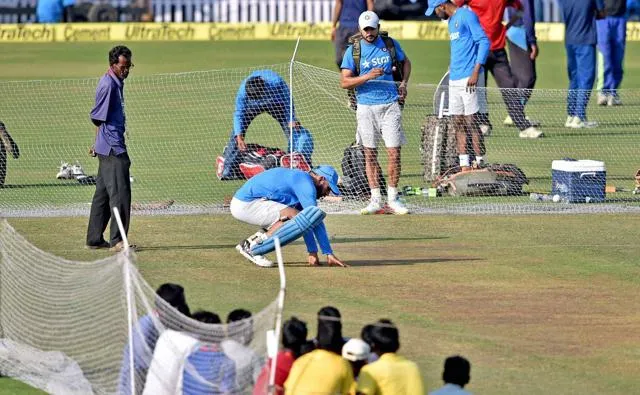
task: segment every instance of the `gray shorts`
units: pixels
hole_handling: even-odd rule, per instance
[[[377,105],[366,105],[358,104],[356,113],[357,117],[357,141],[367,148],[376,148],[378,139],[383,138],[386,148],[397,148],[407,143],[406,138],[402,126],[402,116],[400,106],[396,101],[392,103]]]

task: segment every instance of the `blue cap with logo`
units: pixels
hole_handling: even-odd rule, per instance
[[[426,16],[431,16],[436,8],[441,5],[447,2],[449,0],[429,0],[428,3],[428,7],[425,13]]]
[[[331,166],[327,165],[321,165],[312,169],[313,173],[314,173],[325,178],[329,184],[332,192],[336,195],[340,195],[340,191],[338,187],[338,182],[339,178],[338,174],[335,169]]]

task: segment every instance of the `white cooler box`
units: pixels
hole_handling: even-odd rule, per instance
[[[573,203],[596,202],[601,202],[605,201],[606,170],[604,162],[592,160],[554,160],[552,163],[552,194],[557,194]]]

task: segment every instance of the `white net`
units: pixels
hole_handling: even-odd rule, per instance
[[[156,295],[124,254],[93,262],[79,262],[62,259],[41,251],[22,238],[5,220],[0,225],[0,374],[18,379],[53,394],[112,394],[243,393],[251,391],[266,362],[267,332],[273,329],[277,306],[275,300],[262,310],[245,319],[226,325],[207,324],[184,316]],[[129,316],[133,323],[129,337]],[[135,374],[131,376],[131,365]]]
[[[640,94],[634,90],[621,90],[622,106],[598,106],[594,93],[587,109],[589,120],[599,122],[595,128],[565,127],[567,90],[533,90],[526,106],[526,116],[541,123],[542,139],[521,138],[519,128],[502,124],[508,114],[500,90],[486,89],[488,118],[492,126],[491,134],[484,139],[486,163],[514,166],[493,168],[434,183],[435,179],[458,161],[454,128],[446,116],[438,121],[437,85],[409,85],[409,97],[403,111],[403,124],[408,140],[402,151],[402,174],[398,187],[412,212],[458,213],[599,212],[636,211],[640,208],[638,196],[633,194],[640,147],[638,127],[640,120],[635,109],[640,102]],[[363,168],[344,163],[345,149],[355,141],[355,112],[349,107],[346,91],[339,87],[339,73],[296,62],[293,68],[293,82],[289,77],[289,64],[137,77],[134,72],[126,82],[125,93],[129,148],[132,165],[134,210],[146,213],[188,213],[225,211],[225,204],[241,184],[242,180],[218,180],[216,159],[227,145],[233,126],[236,93],[243,80],[256,70],[268,69],[280,75],[292,89],[297,119],[313,136],[312,164],[331,164],[337,168],[344,181],[356,184],[343,200],[323,203],[322,208],[332,212],[358,212],[366,199],[359,190],[367,187]],[[0,210],[6,216],[87,215],[94,188],[86,177],[97,174],[97,161],[86,154],[96,132],[88,119],[98,78],[77,80],[0,82],[1,119],[20,148],[20,159],[5,158],[7,173],[4,188],[0,190]],[[288,122],[285,88],[267,92],[271,99],[279,97],[282,104],[271,112],[283,119],[280,124],[266,113],[256,116],[246,131],[245,142],[288,151]],[[584,168],[560,163],[559,172],[552,176],[552,162],[566,158],[601,162],[601,166]],[[283,161],[278,155],[249,159],[251,171],[256,162],[267,166],[280,165]],[[557,194],[560,201],[568,194],[572,203],[589,200],[594,204],[554,204],[552,197]],[[381,167],[386,175],[386,154],[382,148],[379,153]],[[505,95],[518,102],[523,92],[514,91]],[[61,162],[67,162],[70,166],[60,171]]]

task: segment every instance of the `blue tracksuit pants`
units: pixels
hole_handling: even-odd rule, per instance
[[[622,16],[617,17],[612,16],[596,21],[597,28],[598,54],[599,60],[597,87],[599,91],[605,94],[617,95],[616,91],[620,86],[623,76],[623,63],[626,41],[626,17]]]
[[[596,45],[585,45],[565,44],[567,56],[567,65],[569,81],[569,89],[567,101],[567,112],[569,116],[578,116],[582,121],[586,120],[586,110],[595,79],[596,53]]]

